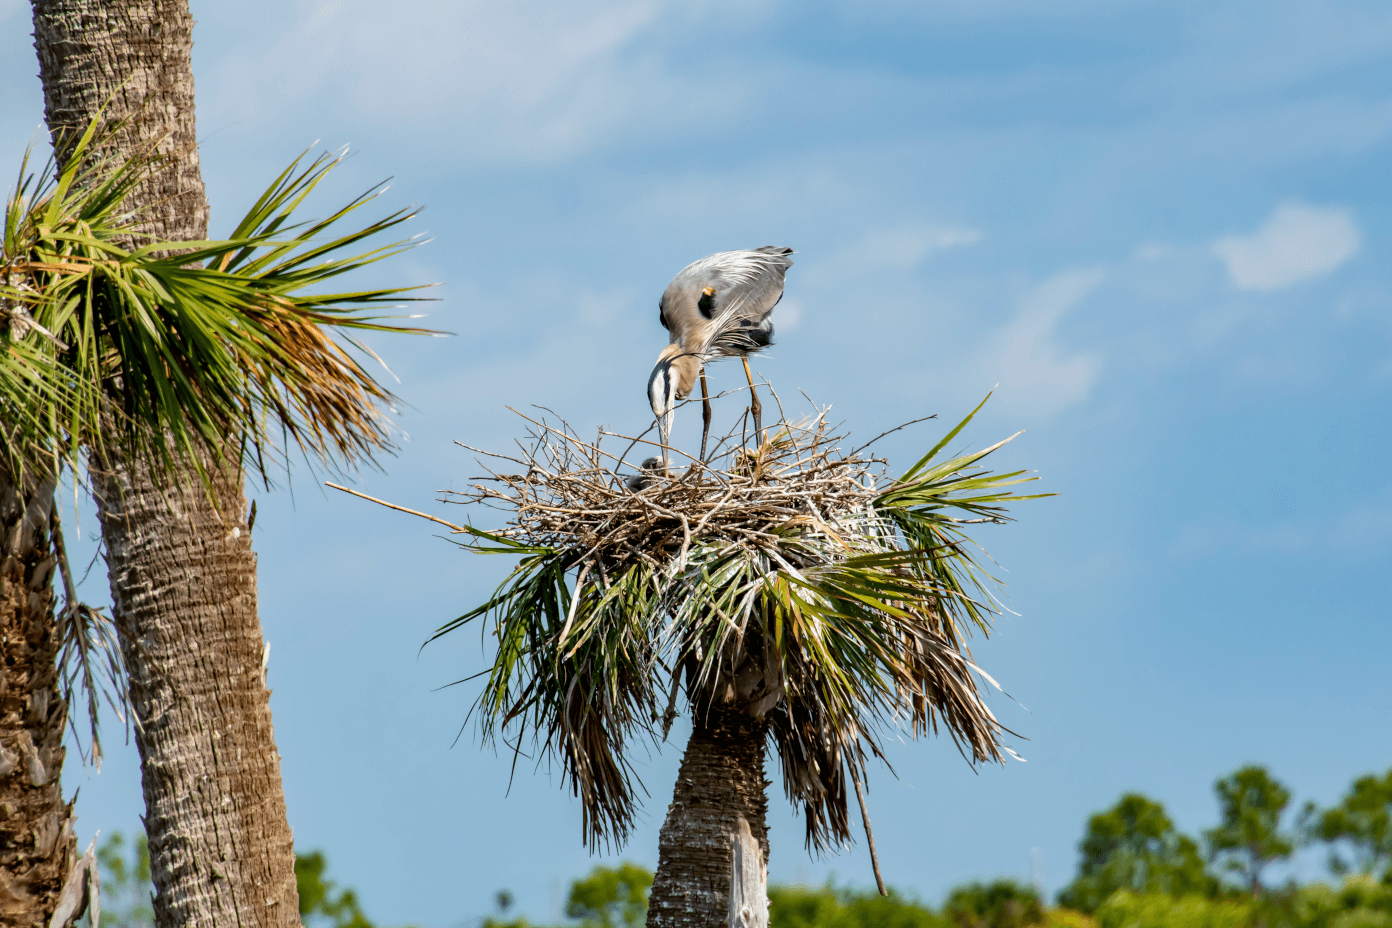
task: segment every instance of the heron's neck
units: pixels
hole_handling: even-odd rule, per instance
[[[701,366],[699,358],[693,354],[686,353],[678,356],[671,361],[671,366],[674,376],[677,398],[684,398],[690,394],[695,385]]]

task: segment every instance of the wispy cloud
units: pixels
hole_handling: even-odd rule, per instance
[[[331,0],[283,27],[279,43],[224,59],[217,66],[220,72],[212,109],[226,117],[266,119],[266,112],[294,112],[315,99],[352,112],[352,117],[382,126],[408,127],[417,141],[449,142],[463,149],[534,159],[577,148],[629,118],[655,79],[653,61],[625,59],[624,54],[661,11],[656,0],[612,0],[583,8],[553,4],[490,4],[475,0],[453,3],[430,0],[413,3],[409,14],[359,0]],[[250,82],[230,80],[232,72],[253,73]]]
[[[804,314],[804,307],[801,301],[786,296],[778,303],[776,315],[774,319],[777,331],[784,333],[788,333],[797,329],[800,324]]]
[[[846,248],[836,256],[836,261],[863,269],[872,268],[908,269],[918,265],[934,252],[952,248],[971,246],[981,241],[984,235],[978,230],[956,226],[909,225],[877,232]]]
[[[1360,230],[1348,210],[1287,203],[1277,208],[1270,218],[1253,234],[1227,236],[1212,244],[1212,252],[1225,262],[1232,282],[1242,290],[1275,291],[1318,278],[1333,271],[1355,256],[1361,248]]]
[[[1059,323],[1094,292],[1106,278],[1106,272],[1099,268],[1077,268],[1057,273],[1030,290],[1021,302],[1020,312],[1001,334],[981,363],[1000,380],[1003,401],[1007,404],[1045,414],[1055,412],[1085,400],[1096,382],[1103,363],[1098,352],[1069,352],[1058,343],[1057,330]]]

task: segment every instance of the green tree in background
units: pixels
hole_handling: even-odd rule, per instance
[[[1338,805],[1325,811],[1319,818],[1315,830],[1316,835],[1326,841],[1346,843],[1354,852],[1354,862],[1347,861],[1336,852],[1331,853],[1330,866],[1335,873],[1343,874],[1355,869],[1360,873],[1387,878],[1392,877],[1392,809],[1392,767],[1381,777],[1371,774],[1357,779]]]
[[[817,889],[799,886],[769,886],[769,928],[952,928],[952,924],[926,906],[907,899],[892,889],[887,897],[874,890],[857,891],[849,889],[836,889],[829,885]]]
[[[306,854],[296,853],[295,874],[299,898],[299,911],[302,923],[312,928],[374,928],[373,924],[363,915],[354,889],[346,888],[335,893],[336,883],[326,878],[327,860],[321,850]]]
[[[1254,922],[1254,905],[1252,901],[1243,899],[1214,900],[1192,895],[1179,898],[1163,894],[1138,894],[1123,889],[1108,897],[1094,912],[1097,928],[1250,928]]]
[[[1090,817],[1080,848],[1081,859],[1077,878],[1059,894],[1059,904],[1091,914],[1113,893],[1121,889],[1142,893],[1160,893],[1176,896],[1207,891],[1212,885],[1194,840],[1178,832],[1162,805],[1140,794],[1128,793],[1113,808]]]
[[[565,915],[572,919],[578,919],[581,928],[642,928],[647,922],[648,898],[654,875],[645,868],[626,862],[617,867],[596,866],[586,878],[572,881]]]
[[[1392,924],[1392,888],[1379,884],[1368,877],[1356,875],[1337,888],[1319,882],[1272,892],[1259,899],[1249,897],[1207,898],[1192,895],[1180,898],[1156,894],[1137,894],[1122,890],[1112,895],[1095,911],[1095,928],[1272,928],[1389,928]]]
[[[146,836],[141,834],[128,844],[122,833],[118,831],[112,833],[97,849],[96,853],[101,879],[101,904],[100,925],[109,928],[148,928],[154,921],[150,859]],[[79,923],[85,926],[90,922],[86,915]]]
[[[987,883],[974,882],[957,887],[949,894],[942,913],[960,928],[1023,928],[1027,926],[1042,925],[1046,920],[1042,901],[1037,890],[1011,879],[1002,879]]]
[[[1195,842],[1177,831],[1162,805],[1138,794],[1127,794],[1112,808],[1089,817],[1077,878],[1060,895],[1061,908],[1047,909],[1035,888],[1009,878],[954,887],[939,911],[891,889],[889,896],[848,887],[769,886],[769,928],[1392,928],[1392,850],[1386,849],[1392,773],[1356,779],[1339,806],[1314,815],[1309,833],[1354,844],[1362,872],[1349,875],[1337,887],[1320,882],[1262,887],[1261,870],[1296,846],[1295,827],[1282,830],[1282,820],[1291,792],[1260,766],[1247,766],[1216,782],[1221,822],[1204,833],[1211,851],[1248,885],[1262,888],[1251,896],[1225,889],[1206,873]],[[617,866],[599,865],[571,883],[562,928],[640,928],[645,925],[652,872],[627,861]],[[118,831],[97,848],[102,884],[102,926],[145,928],[153,925],[149,854],[143,834],[130,843]],[[301,919],[306,928],[371,928],[354,891],[329,880],[326,855],[318,851],[295,855]],[[514,894],[501,889],[492,915],[452,923],[477,928],[546,928],[516,914]]]
[[[1262,766],[1248,765],[1217,781],[1214,788],[1219,802],[1221,821],[1219,825],[1204,832],[1212,860],[1225,870],[1238,875],[1254,898],[1263,894],[1262,873],[1272,862],[1289,858],[1295,847],[1294,835],[1282,829],[1281,818],[1291,799],[1291,792]]]
[[[1289,905],[1284,907],[1288,913],[1284,921],[1295,928],[1387,928],[1392,925],[1392,886],[1380,884],[1367,876],[1358,875],[1346,879],[1341,887],[1335,888],[1322,883],[1314,883],[1300,888],[1293,893]],[[1275,925],[1278,919],[1267,919],[1269,924]]]
[[[652,872],[638,865],[625,862],[616,867],[596,865],[586,877],[572,881],[565,912],[576,928],[643,928],[647,920],[648,898],[653,880]],[[539,928],[524,918],[508,919],[507,914],[514,901],[513,893],[501,889],[496,896],[497,916],[486,916],[480,921],[481,928]]]
[[[515,900],[513,894],[508,889],[502,889],[497,892],[495,896],[498,917],[486,916],[480,921],[480,928],[534,928],[524,917],[513,920],[504,920],[508,911],[512,906]]]

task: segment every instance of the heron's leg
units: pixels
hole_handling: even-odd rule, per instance
[[[750,388],[751,396],[751,404],[750,408],[754,424],[754,430],[756,442],[756,448],[763,444],[763,433],[761,423],[761,405],[752,378],[752,374],[748,363],[747,356],[742,356],[743,365]]]
[[[703,405],[703,432],[700,450],[700,459],[704,464],[706,457],[707,441],[712,415],[704,369],[703,366],[700,373],[700,381]]]

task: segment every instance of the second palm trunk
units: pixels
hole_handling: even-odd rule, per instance
[[[53,580],[57,566],[53,535],[55,479],[31,474],[16,482],[0,469],[0,925],[47,925],[74,859],[73,806],[63,800],[60,776],[65,756],[63,736],[68,713],[56,664],[61,647],[60,630],[55,620]]]

